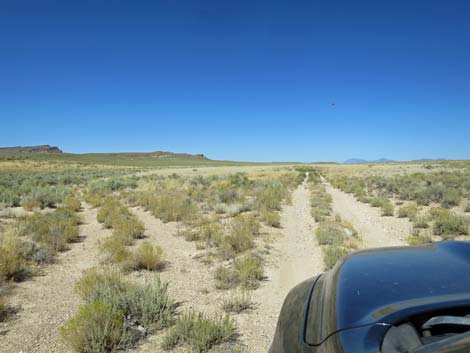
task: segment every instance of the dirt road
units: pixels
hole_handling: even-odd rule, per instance
[[[310,202],[310,194],[305,180],[292,194],[292,204],[284,206],[281,216],[281,233],[273,244],[273,248],[269,257],[266,272],[268,278],[261,288],[254,293],[255,301],[259,303],[258,309],[246,318],[246,322],[240,322],[240,327],[244,334],[242,339],[248,348],[247,352],[258,353],[266,353],[272,340],[278,316],[284,299],[290,289],[302,281],[322,272],[324,267],[321,250],[317,243],[313,232],[316,225],[311,215]]]
[[[334,213],[338,214],[343,218],[351,222],[359,233],[363,240],[363,247],[368,248],[406,245],[405,240],[410,233],[412,226],[408,219],[392,217],[382,217],[380,208],[374,208],[358,201],[351,195],[343,192],[333,187],[325,180],[323,180],[327,190],[333,198],[333,209]]]

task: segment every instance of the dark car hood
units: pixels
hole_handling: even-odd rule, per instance
[[[313,345],[319,344],[334,333],[354,328],[381,323],[393,324],[413,314],[445,307],[470,305],[470,243],[450,241],[421,246],[372,249],[355,252],[318,279],[313,289],[307,313],[305,333],[306,342]]]

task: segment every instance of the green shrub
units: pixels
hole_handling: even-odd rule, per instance
[[[0,186],[0,204],[2,204],[7,207],[15,207],[20,206],[21,200],[21,199],[17,192],[13,192],[15,191]]]
[[[393,216],[394,214],[394,206],[390,201],[386,201],[388,202],[383,203],[381,207],[382,212],[382,216]]]
[[[433,242],[431,237],[428,235],[426,235],[420,234],[419,230],[418,232],[413,232],[407,239],[408,244],[411,245],[421,245],[428,244]]]
[[[20,280],[28,273],[28,262],[24,259],[22,251],[22,242],[15,234],[11,233],[0,236],[0,286],[3,281],[10,280]]]
[[[104,353],[113,352],[120,348],[124,327],[124,314],[121,310],[114,308],[112,304],[100,301],[96,301],[81,306],[76,314],[70,319],[60,328],[60,332],[65,341],[69,344],[74,351],[82,353]]]
[[[260,209],[260,217],[262,222],[269,226],[279,228],[281,224],[280,223],[280,216],[278,212],[274,211],[270,211],[266,209],[262,209],[261,211]]]
[[[383,197],[375,197],[370,200],[370,205],[373,207],[381,207],[389,201],[387,198]]]
[[[336,263],[342,258],[348,254],[348,250],[341,246],[334,244],[332,245],[328,245],[324,247],[324,260],[326,268],[329,269],[333,268]]]
[[[463,208],[464,212],[468,213],[469,211],[470,213],[470,201],[467,200],[464,204]]]
[[[106,268],[92,268],[85,271],[77,283],[75,287],[75,291],[79,294],[82,299],[86,299],[90,297],[98,286],[104,286],[110,288],[112,288],[116,291],[121,292],[126,289],[127,285],[122,276],[118,271],[111,268],[104,267]]]
[[[27,211],[32,211],[35,209],[43,208],[42,207],[42,205],[40,201],[34,199],[28,198],[24,198],[21,203],[22,208]]]
[[[100,207],[105,199],[106,198],[104,194],[96,192],[87,192],[83,194],[84,200],[92,205],[94,208],[99,207]]]
[[[406,217],[410,219],[410,221],[414,221],[416,218],[419,210],[418,209],[417,205],[413,203],[410,203],[410,204],[402,206],[398,209],[398,217],[402,218]]]
[[[451,208],[451,207],[459,205],[461,198],[460,192],[456,189],[452,188],[452,189],[445,190],[447,191],[442,195],[441,205],[446,208]]]
[[[135,239],[142,238],[144,234],[145,228],[143,223],[133,215],[124,216],[115,220],[113,226],[113,236],[117,238],[121,239],[121,241],[127,245],[132,245]]]
[[[125,269],[129,269],[133,267],[132,260],[132,255],[131,251],[127,248],[125,243],[118,238],[112,236],[104,240],[100,246],[100,251],[106,256],[106,260],[116,264],[120,264]]]
[[[226,312],[231,313],[239,313],[250,309],[254,307],[252,296],[249,292],[245,291],[237,291],[232,293],[231,297],[223,301],[222,309]]]
[[[80,211],[81,207],[81,203],[80,200],[72,196],[68,196],[64,199],[63,203],[63,207],[71,210],[75,212],[76,212]]]
[[[251,215],[239,215],[232,220],[230,227],[229,234],[221,238],[220,250],[223,256],[228,257],[244,252],[254,247],[254,235],[259,233],[260,225],[258,221]]]
[[[342,243],[345,239],[346,235],[342,226],[338,222],[330,221],[320,223],[316,230],[316,236],[318,241],[320,245],[332,245],[336,244],[337,245]]]
[[[444,239],[452,239],[460,235],[469,235],[469,230],[470,222],[467,218],[455,214],[450,212],[446,212],[448,213],[443,213],[437,217],[434,221],[433,229],[433,233],[440,236]]]
[[[80,219],[73,213],[75,212],[62,208],[57,208],[55,211],[47,214],[35,213],[28,217],[21,219],[18,224],[19,235],[24,236],[30,236],[33,241],[43,244],[55,251],[62,251],[67,249],[67,244],[78,240],[79,234],[78,224],[80,223]]]
[[[111,352],[130,347],[139,339],[149,332],[169,326],[173,321],[175,305],[168,295],[168,284],[160,281],[159,277],[142,285],[133,285],[123,280],[117,271],[107,269],[90,269],[84,273],[76,288],[77,292],[85,299],[86,303],[61,329],[62,335],[77,352]]]
[[[150,271],[154,271],[161,270],[163,267],[162,256],[163,252],[161,248],[157,246],[158,247],[154,247],[148,242],[142,242],[137,249],[134,255],[135,269],[145,269]]]
[[[184,343],[190,346],[193,351],[199,353],[207,352],[216,345],[220,344],[233,338],[235,331],[235,326],[233,321],[229,316],[210,318],[203,313],[198,313],[191,311],[180,316],[175,325],[164,339],[162,346],[163,349],[168,350]]]
[[[246,289],[254,289],[258,287],[259,283],[264,277],[264,268],[262,260],[260,257],[250,254],[249,254],[237,259],[234,262],[234,267],[238,274],[238,276],[241,286]]]

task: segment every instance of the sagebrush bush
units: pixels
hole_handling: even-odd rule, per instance
[[[252,254],[248,254],[244,256],[234,260],[234,268],[238,274],[239,282],[243,288],[248,289],[254,289],[258,287],[259,283],[264,277],[264,266],[261,258]]]
[[[412,203],[399,207],[398,212],[398,217],[403,218],[407,217],[410,221],[414,221],[416,218],[418,214],[419,210],[416,204]]]
[[[40,201],[33,199],[29,198],[25,198],[21,201],[21,205],[25,211],[33,211],[34,209],[38,209],[42,208],[42,205]]]
[[[430,235],[420,233],[419,231],[413,231],[411,235],[407,238],[407,241],[409,245],[421,245],[428,244],[433,242],[433,241]]]
[[[28,264],[23,255],[22,243],[23,242],[12,230],[6,234],[0,234],[0,287],[3,281],[12,280],[21,280],[27,273],[29,268]]]
[[[254,235],[259,233],[260,225],[259,223],[253,215],[239,215],[233,219],[230,225],[228,234],[221,238],[221,242],[218,246],[223,257],[233,257],[234,255],[242,253],[254,247]]]
[[[128,285],[119,271],[109,267],[102,268],[98,268],[94,267],[84,271],[80,279],[75,286],[75,290],[83,300],[89,298],[98,286],[105,286],[109,288],[115,288],[116,291],[124,291]]]
[[[82,278],[78,283],[76,289],[86,302],[79,310],[61,329],[62,336],[76,352],[112,352],[130,347],[139,339],[144,337],[146,333],[169,326],[173,321],[175,305],[167,294],[168,284],[162,283],[158,277],[142,285],[134,285],[124,280],[115,270],[106,269],[91,269],[85,272]]]
[[[166,336],[162,344],[162,348],[166,350],[172,349],[180,344],[188,344],[194,352],[201,353],[207,352],[216,345],[220,344],[233,338],[235,331],[235,325],[232,319],[228,316],[223,316],[212,318],[203,313],[198,313],[191,311],[181,315],[178,319],[175,325]]]
[[[469,211],[470,213],[470,201],[467,200],[464,204],[463,207],[464,212],[468,213]]]
[[[340,223],[333,221],[327,221],[320,224],[315,231],[317,239],[320,245],[332,245],[337,244],[335,245],[341,244],[344,240],[346,236],[344,229]]]
[[[84,200],[90,204],[95,208],[101,206],[106,197],[104,194],[96,192],[92,192],[88,191],[83,194]]]
[[[394,214],[394,206],[389,200],[381,205],[382,215],[383,216],[393,216]]]
[[[132,254],[130,250],[126,246],[124,242],[118,238],[111,236],[106,239],[100,244],[100,248],[101,252],[105,255],[106,261],[117,264],[121,265],[123,269],[127,269],[132,268]]]
[[[326,268],[329,269],[333,268],[336,263],[342,258],[347,255],[349,251],[345,248],[339,245],[334,244],[332,245],[328,245],[324,247],[324,260]]]
[[[67,244],[79,240],[79,233],[78,224],[80,223],[80,219],[73,211],[62,208],[57,208],[55,211],[47,214],[35,213],[33,215],[20,219],[18,223],[19,235],[24,236],[29,236],[34,241],[45,245],[55,251],[62,251],[67,249]]]
[[[465,217],[457,215],[451,212],[441,213],[434,221],[433,228],[433,233],[440,236],[444,239],[453,239],[457,236],[462,235],[469,235],[470,220]]]
[[[276,211],[270,211],[266,209],[263,209],[259,211],[260,218],[263,223],[269,226],[278,228],[281,226],[280,221],[280,214]]]
[[[69,195],[69,196],[66,197],[63,202],[63,207],[71,210],[75,212],[76,212],[80,211],[81,207],[81,203],[80,200],[75,197]]]
[[[76,314],[64,325],[60,328],[60,332],[65,341],[69,344],[74,351],[81,353],[105,353],[114,352],[120,347],[124,329],[124,315],[123,311],[113,307],[110,303],[99,301],[95,301],[81,306]]]
[[[145,269],[151,271],[157,271],[163,269],[163,262],[162,260],[163,252],[161,248],[157,246],[156,247],[152,246],[149,242],[142,242],[136,250],[134,256],[135,269]]]

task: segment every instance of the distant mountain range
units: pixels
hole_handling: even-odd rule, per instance
[[[342,163],[345,164],[357,164],[378,163],[388,163],[399,162],[397,161],[385,158],[381,158],[376,160],[369,160],[353,158],[347,160]],[[409,162],[423,162],[436,161],[440,161],[447,160],[443,158],[433,159],[427,158],[423,158],[421,159],[412,160]]]
[[[24,154],[39,153],[64,153],[56,146],[44,145],[41,145],[37,146],[24,146],[4,147],[0,147],[0,154],[11,154],[20,153]]]
[[[379,159],[370,161],[362,159],[352,158],[354,159],[349,159],[343,162],[343,164],[355,164],[374,163],[387,163],[394,162],[396,161],[384,158]]]

